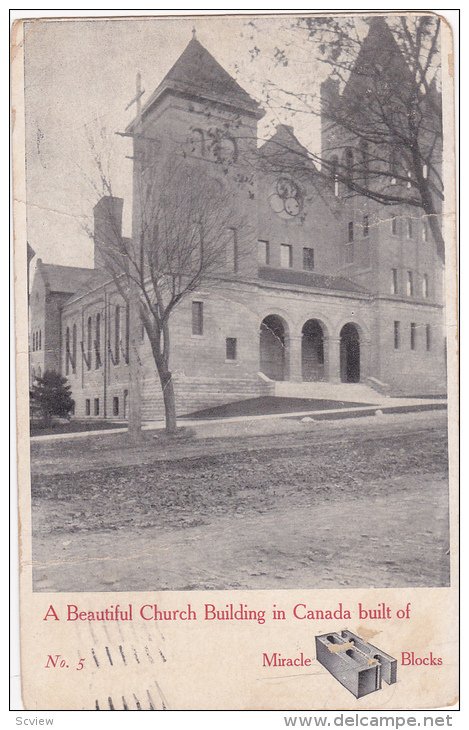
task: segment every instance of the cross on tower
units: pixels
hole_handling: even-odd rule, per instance
[[[126,111],[134,104],[136,104],[137,110],[137,120],[140,121],[141,111],[141,98],[145,92],[141,85],[141,76],[140,72],[137,72],[136,77],[136,93],[134,97],[127,105],[125,109]]]

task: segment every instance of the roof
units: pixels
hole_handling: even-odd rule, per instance
[[[86,280],[71,296],[66,302],[69,303],[93,291],[94,291],[102,285],[112,280],[112,274],[104,269],[96,269],[94,270],[89,270],[91,273]]]
[[[38,269],[41,273],[45,283],[51,292],[72,293],[76,292],[92,276],[94,269],[88,268],[65,266],[50,264],[45,264],[38,260]]]
[[[146,114],[157,100],[166,92],[171,91],[195,98],[200,97],[208,100],[217,101],[260,118],[264,113],[255,100],[244,90],[194,36],[185,49],[143,107],[142,116]],[[128,128],[132,128],[135,121]]]
[[[293,164],[297,161],[299,168],[304,169],[307,167],[309,171],[318,171],[308,149],[301,144],[295,134],[292,126],[283,124],[278,124],[275,132],[259,149],[259,154],[262,159],[267,160],[273,165],[278,164]]]
[[[334,291],[338,291],[367,294],[366,290],[345,277],[323,275],[307,271],[297,271],[290,269],[279,269],[267,267],[260,267],[258,272],[261,279],[275,282],[305,286],[317,289],[324,289]]]

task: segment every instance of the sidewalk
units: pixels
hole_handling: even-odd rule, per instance
[[[384,413],[407,413],[430,410],[441,410],[447,407],[447,399],[397,398],[383,398],[382,403],[344,408],[320,410],[305,410],[301,411],[270,414],[226,417],[222,418],[198,419],[180,419],[179,424],[196,429],[201,426],[229,423],[243,423],[269,420],[274,419],[287,419],[336,420],[373,415],[378,411]],[[58,441],[93,436],[103,436],[126,433],[127,429],[109,427],[109,429],[82,431],[74,433],[41,435],[31,437],[30,442]],[[165,429],[165,424],[163,420],[146,422],[141,426],[144,431],[156,431]]]

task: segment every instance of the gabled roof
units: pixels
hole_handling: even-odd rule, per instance
[[[295,135],[292,125],[278,124],[275,132],[259,149],[259,154],[261,158],[271,163],[274,168],[276,163],[282,165],[289,164],[294,166],[296,158],[298,161],[298,166],[302,169],[308,168],[309,172],[313,171],[317,172],[317,168],[310,156],[310,152],[299,141]]]
[[[74,301],[87,294],[94,291],[104,284],[110,282],[112,279],[112,275],[104,269],[90,270],[91,274],[73,293],[67,301],[67,304]]]
[[[95,269],[49,264],[45,264],[39,259],[37,270],[42,275],[44,282],[48,287],[51,292],[67,293],[71,294],[77,291],[92,275]]]
[[[161,96],[170,91],[187,96],[221,103],[258,118],[262,117],[264,113],[257,103],[230,75],[202,45],[194,36],[183,52],[166,75],[144,106],[142,112],[143,117]],[[135,121],[129,125],[128,130],[133,128]]]
[[[267,267],[259,267],[259,278],[270,281],[289,284],[293,284],[310,287],[316,289],[324,289],[334,291],[368,294],[366,290],[345,277],[323,275],[313,272],[301,271],[297,271],[290,269],[279,269]]]
[[[376,76],[379,70],[385,78],[392,79],[394,83],[405,84],[412,81],[410,70],[406,63],[402,52],[389,26],[384,17],[379,16],[369,19],[369,30],[367,35],[364,39],[350,75],[342,94],[343,99],[353,100],[355,96],[365,93],[370,77]]]

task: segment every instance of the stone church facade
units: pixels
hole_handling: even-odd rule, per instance
[[[162,163],[173,155],[182,155],[187,164],[202,165],[227,188],[248,222],[249,234],[239,235],[234,227],[221,274],[183,299],[171,315],[171,363],[178,415],[205,407],[279,392],[278,383],[291,384],[289,394],[315,397],[315,384],[365,384],[388,394],[417,395],[442,394],[446,390],[443,269],[424,216],[407,206],[385,206],[361,197],[348,197],[333,177],[329,182],[309,162],[291,127],[279,125],[273,137],[259,147],[257,125],[264,112],[194,37],[126,132],[134,138],[134,189],[142,183],[141,159],[155,152]],[[121,230],[123,200],[104,197],[95,208],[95,270],[38,263],[30,297],[31,378],[49,369],[60,370],[70,381],[78,417],[127,418],[129,406],[129,309],[109,275],[100,266],[99,245],[103,229]],[[161,388],[144,328],[137,341],[144,420],[163,418]],[[336,133],[324,119],[322,133],[323,156]],[[338,93],[326,82],[322,94]],[[363,47],[373,43],[373,25]],[[138,236],[135,210],[133,236]]]

